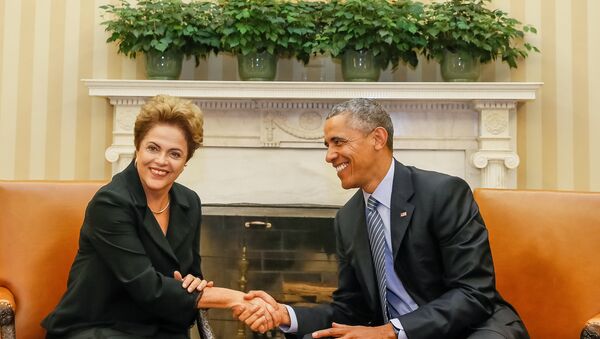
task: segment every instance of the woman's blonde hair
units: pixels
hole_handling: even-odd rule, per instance
[[[139,150],[140,144],[150,129],[159,124],[165,124],[175,126],[181,129],[185,136],[188,148],[187,157],[186,161],[192,157],[196,149],[201,146],[203,139],[203,114],[199,107],[189,100],[187,100],[167,95],[157,95],[146,102],[142,107],[136,119],[134,129],[134,143],[136,150]]]

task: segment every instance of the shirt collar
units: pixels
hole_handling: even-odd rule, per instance
[[[367,193],[363,189],[363,194],[365,201],[365,206],[368,200],[371,195],[382,205],[383,205],[389,209],[391,208],[391,199],[393,183],[393,179],[395,166],[395,161],[392,159],[390,167],[387,173],[383,179],[372,194]]]

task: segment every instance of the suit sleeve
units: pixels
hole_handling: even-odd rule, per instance
[[[435,299],[423,305],[413,312],[404,315],[399,318],[409,338],[413,337],[428,338],[457,337],[464,330],[485,320],[493,313],[495,293],[495,281],[492,258],[488,240],[488,234],[468,185],[459,178],[446,179],[433,190],[430,198],[433,202],[430,230],[434,235],[438,244],[444,274],[443,281],[447,291]]]
[[[197,312],[195,303],[198,293],[189,293],[181,287],[181,283],[171,277],[167,277],[156,271],[146,253],[138,232],[138,227],[135,214],[136,208],[131,202],[111,191],[102,191],[92,201],[88,209],[89,225],[89,237],[93,246],[119,282],[127,292],[137,303],[163,321],[177,327],[186,327],[191,324]]]
[[[326,305],[322,305],[312,308],[294,308],[298,319],[298,338],[317,330],[331,327],[333,321],[343,324],[362,325],[372,325],[375,315],[370,313],[369,308],[363,295],[361,287],[352,264],[354,259],[350,251],[344,244],[349,242],[343,240],[349,235],[343,235],[340,226],[340,213],[338,212],[334,222],[336,237],[338,261],[338,288],[333,294],[333,303]]]

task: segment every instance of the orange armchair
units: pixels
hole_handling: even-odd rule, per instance
[[[0,220],[0,339],[19,337],[23,339],[44,337],[45,333],[40,324],[41,320],[55,307],[65,290],[68,273],[78,247],[79,232],[87,203],[103,183],[99,182],[46,182],[36,181],[22,182],[0,181],[0,205],[3,209]]]
[[[495,266],[497,287],[501,294],[517,309],[529,331],[532,338],[600,338],[600,264],[598,260],[600,252],[600,193],[512,190],[478,189],[474,194],[487,227]]]

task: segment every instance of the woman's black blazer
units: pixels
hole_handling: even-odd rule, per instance
[[[151,336],[159,332],[185,333],[193,323],[197,313],[196,304],[198,292],[188,293],[173,276],[174,270],[201,277],[199,249],[201,214],[201,204],[198,195],[193,191],[175,182],[170,191],[170,219],[166,238],[147,205],[146,198],[136,169],[132,163],[124,170],[113,177],[112,181],[97,192],[88,205],[80,234],[79,249],[69,274],[66,292],[55,309],[41,322],[50,334],[63,334],[75,329],[99,326],[108,326],[134,334]]]

